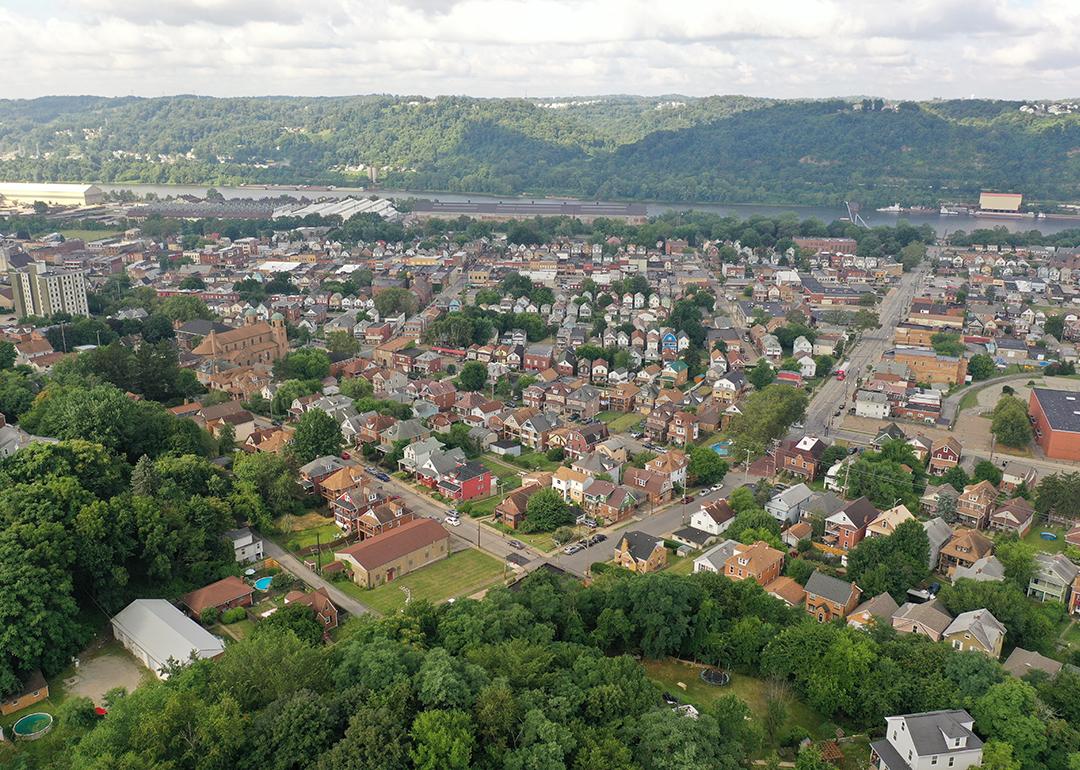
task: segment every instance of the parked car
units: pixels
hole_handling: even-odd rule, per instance
[[[572,543],[563,548],[563,553],[567,555],[572,555],[577,553],[583,550],[583,546],[578,543]]]
[[[520,540],[512,539],[507,542],[509,546],[515,549],[521,550],[525,548],[525,546]]]
[[[460,525],[460,518],[456,513],[452,513],[447,515],[445,519],[445,523],[451,526],[456,527]]]
[[[341,455],[341,459],[346,460],[350,460],[350,454],[347,452],[342,451]]]
[[[385,473],[380,471],[378,471],[373,474],[379,481],[386,482],[390,481],[390,477]]]

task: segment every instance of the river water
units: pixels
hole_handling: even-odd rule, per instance
[[[227,199],[247,198],[256,199],[285,195],[313,199],[376,195],[387,198],[421,198],[451,202],[494,202],[506,200],[558,201],[572,199],[555,197],[507,196],[500,197],[487,195],[353,188],[341,187],[330,190],[278,185],[251,187],[214,187]],[[894,225],[901,219],[915,225],[928,224],[940,235],[966,230],[1003,226],[1011,232],[1037,230],[1049,234],[1080,227],[1080,219],[1024,219],[975,217],[970,215],[942,216],[935,214],[897,214],[870,210],[861,212],[862,218],[870,225]],[[648,215],[656,215],[670,211],[696,210],[746,218],[754,215],[777,216],[786,213],[796,213],[800,219],[815,218],[827,223],[848,216],[845,207],[764,205],[758,204],[677,203],[646,202]],[[205,196],[208,186],[136,184],[99,184],[103,191],[129,190],[141,197],[151,192],[160,197],[183,195]]]

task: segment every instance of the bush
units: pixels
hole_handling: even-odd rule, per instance
[[[557,462],[562,462],[565,456],[564,448],[560,447],[554,447],[546,451],[546,456],[549,460]]]
[[[684,546],[684,544],[670,539],[664,539],[663,543],[665,547],[673,551],[677,551]]]
[[[205,607],[200,614],[200,622],[205,626],[211,626],[218,622],[221,612],[215,607]]]
[[[571,527],[565,526],[558,527],[553,533],[552,536],[553,541],[558,545],[562,545],[568,542],[574,538],[574,531]]]
[[[787,731],[783,735],[780,741],[781,745],[796,748],[803,740],[811,738],[810,733],[803,727],[798,725],[794,725]]]
[[[220,619],[223,624],[228,625],[246,619],[247,615],[246,609],[242,607],[236,607],[227,610],[222,614]]]
[[[271,585],[274,590],[283,591],[287,591],[294,587],[298,581],[293,575],[287,572],[281,572],[273,576]]]
[[[616,567],[610,563],[602,562],[595,562],[590,565],[590,570],[591,574],[596,575],[613,571]],[[1080,655],[1079,651],[1077,655]]]

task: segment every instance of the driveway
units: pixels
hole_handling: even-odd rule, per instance
[[[103,648],[79,657],[79,665],[73,676],[65,679],[64,684],[68,695],[88,697],[95,705],[104,705],[104,696],[109,690],[119,687],[123,688],[129,693],[134,691],[144,679],[151,676],[150,672],[145,668],[117,642],[109,642]]]
[[[274,559],[285,569],[313,589],[324,588],[336,605],[353,615],[361,615],[373,612],[370,608],[343,592],[332,583],[325,580],[307,568],[301,561],[269,539],[264,539],[265,554]]]

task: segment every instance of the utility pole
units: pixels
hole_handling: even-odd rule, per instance
[[[748,448],[746,451],[746,463],[744,467],[744,486],[748,481],[748,470],[750,462],[750,451]]]

